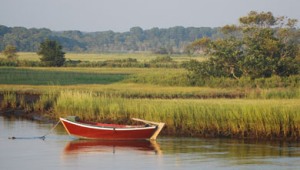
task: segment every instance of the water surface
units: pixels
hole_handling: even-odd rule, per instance
[[[48,133],[53,126],[53,124],[35,122],[21,119],[0,117],[0,170],[5,169],[9,170],[16,169],[40,169],[44,170],[53,169],[135,169],[219,169],[264,169],[268,170],[283,169],[298,169],[300,166],[300,144],[296,143],[270,142],[262,142],[222,139],[181,138],[160,137],[156,142],[144,141],[105,141],[77,140],[68,136],[62,126],[58,126],[45,140],[37,139],[24,139],[12,140],[7,138],[12,136],[19,137],[38,137]]]

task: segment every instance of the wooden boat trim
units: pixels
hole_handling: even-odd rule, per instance
[[[132,118],[132,120],[138,121],[148,124],[156,125],[157,126],[157,130],[155,132],[150,138],[150,140],[156,140],[157,137],[163,128],[165,124],[166,123],[158,122],[154,122],[141,119],[136,118]]]
[[[94,125],[79,123],[67,120],[68,119],[61,118],[59,119],[63,122],[64,121],[69,123],[72,124],[83,127],[95,129],[104,130],[108,130],[115,131],[113,130],[120,131],[127,131],[134,130],[132,131],[141,130],[154,129],[158,127],[154,126],[144,127],[128,127],[122,128],[106,127],[102,127]]]

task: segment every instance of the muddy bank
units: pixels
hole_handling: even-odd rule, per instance
[[[5,93],[0,93],[0,103],[2,104],[1,108],[6,106],[3,106],[3,102],[4,100],[8,101],[6,107],[12,107],[12,105],[15,105],[18,107],[20,106],[22,101],[23,101],[27,104],[32,104],[39,100],[41,95],[41,94],[30,93],[22,92],[23,93],[14,92],[10,93],[9,92]],[[15,101],[14,99],[15,104],[14,103],[10,103],[13,101],[5,98],[10,95],[14,95],[15,97]]]
[[[54,120],[47,118],[41,113],[35,112],[30,112],[23,110],[19,109],[15,109],[17,110],[6,108],[8,109],[0,109],[0,116],[9,117],[23,118],[26,119],[36,121],[50,122],[49,123],[55,122]]]

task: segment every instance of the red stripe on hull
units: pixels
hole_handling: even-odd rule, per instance
[[[112,140],[140,140],[149,139],[153,134],[156,130],[156,128],[154,127],[134,128],[130,129],[131,128],[103,128],[94,126],[84,125],[79,125],[81,124],[71,122],[64,119],[61,119],[62,122],[64,126],[70,135],[80,138],[91,139]]]

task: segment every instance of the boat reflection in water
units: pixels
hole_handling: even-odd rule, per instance
[[[124,151],[132,151],[130,152],[138,151],[147,153],[151,154],[155,154],[159,155],[162,154],[159,144],[155,141],[142,140],[138,141],[116,141],[94,140],[75,140],[68,143],[67,143],[64,149],[64,154],[81,154],[94,153],[109,152],[116,153]]]

